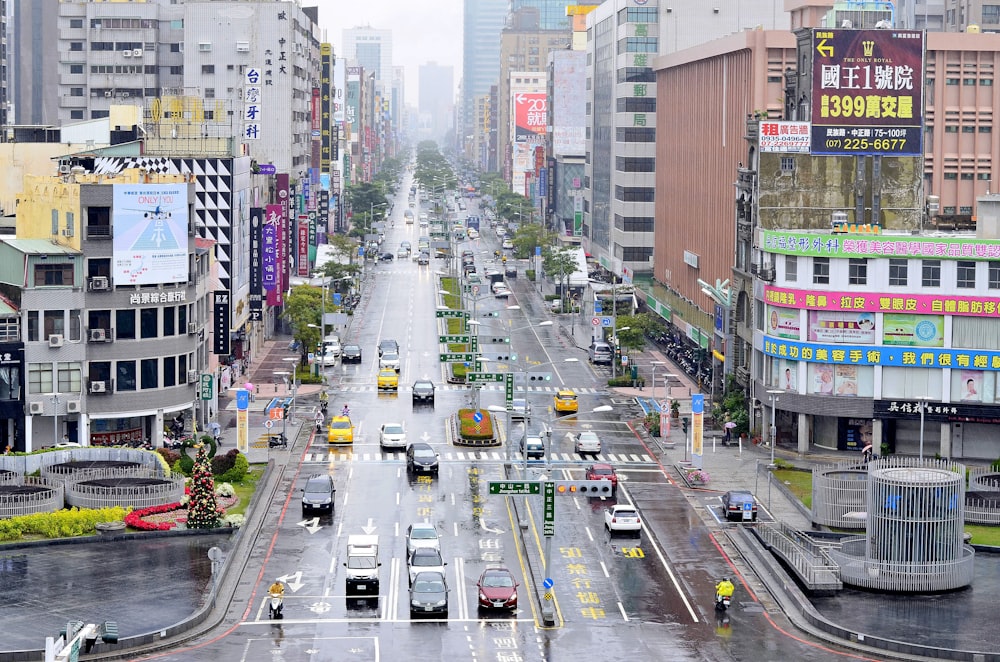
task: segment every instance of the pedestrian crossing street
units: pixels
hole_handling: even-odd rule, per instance
[[[405,463],[405,452],[356,452],[345,449],[335,449],[327,452],[308,452],[304,454],[303,462],[321,464],[354,462],[375,463]],[[612,453],[582,456],[575,453],[563,453],[555,452],[550,454],[552,462],[595,462],[612,464],[616,466],[656,464],[656,460],[647,454]],[[509,460],[515,463],[524,463],[524,458],[520,452],[514,452],[510,459],[505,450],[487,450],[449,451],[440,453],[440,461],[445,462],[503,462]],[[536,458],[528,463],[541,463]]]
[[[359,385],[343,384],[338,390],[342,393],[366,393],[378,391],[377,387],[373,384],[363,384]],[[529,386],[516,388],[519,394],[525,390],[529,393],[543,393],[554,394],[565,387],[557,386]],[[470,385],[444,384],[436,387],[438,393],[445,391],[466,392],[470,391]],[[604,389],[592,388],[573,388],[574,392],[580,395],[594,395],[607,393]],[[486,384],[480,386],[480,391],[491,392],[489,391],[504,392],[504,384]],[[400,384],[399,392],[408,392],[413,388]]]

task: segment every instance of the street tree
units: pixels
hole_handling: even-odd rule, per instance
[[[543,256],[542,266],[544,273],[560,285],[561,310],[565,311],[569,309],[567,305],[568,297],[568,290],[567,286],[569,277],[576,271],[578,265],[574,254],[576,249],[562,246],[550,246],[543,249]],[[532,225],[529,227],[540,227]]]
[[[321,310],[323,309],[323,288],[304,284],[293,287],[285,299],[283,316],[291,324],[293,331],[293,337],[299,344],[301,355],[301,365],[308,365],[308,351],[318,346],[320,339]],[[327,310],[333,310],[332,300],[328,297],[325,305]]]
[[[618,315],[616,326],[619,343],[623,350],[640,350],[645,344],[645,337],[646,331],[654,327],[656,323],[648,313],[640,313],[633,315]]]
[[[536,247],[543,247],[543,251],[549,247],[555,240],[555,234],[548,231],[539,224],[521,224],[511,237],[511,241],[514,247],[514,253],[517,258],[524,259],[534,255]]]

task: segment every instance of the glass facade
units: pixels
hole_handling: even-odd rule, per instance
[[[609,246],[611,225],[611,186],[614,143],[615,74],[615,22],[612,17],[597,23],[594,30],[594,72],[593,87],[592,146],[591,161],[593,165],[590,217],[590,240],[598,246]]]
[[[534,8],[538,10],[541,30],[567,30],[571,28],[570,18],[566,14],[566,7],[580,3],[563,0],[511,0],[510,5],[510,12],[512,13],[523,8]]]

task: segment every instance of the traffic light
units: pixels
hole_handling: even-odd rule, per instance
[[[499,317],[500,313],[500,311],[490,311],[485,313],[484,314],[483,312],[482,317]]]
[[[527,381],[532,382],[551,381],[552,377],[552,373],[546,372],[545,373],[539,372],[534,372],[530,373],[527,373]]]
[[[510,337],[491,337],[489,338],[481,339],[481,342],[488,344],[505,344],[510,343]]]
[[[687,417],[682,417],[681,420],[682,425],[682,429],[685,434],[687,433],[688,429],[689,422]]]
[[[558,495],[578,495],[590,497],[612,496],[613,486],[611,480],[556,480],[555,483],[555,493]]]

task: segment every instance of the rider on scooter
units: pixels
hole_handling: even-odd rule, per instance
[[[348,417],[350,416],[350,412],[349,405],[345,403],[342,410],[342,414],[340,414],[344,417]]]
[[[273,584],[269,587],[268,592],[271,596],[283,598],[285,590],[284,584],[280,580],[276,579]]]
[[[734,592],[735,588],[734,584],[731,582],[729,577],[723,577],[721,581],[718,582],[715,588],[717,594],[716,601],[720,602],[723,598],[727,597],[731,598]]]

